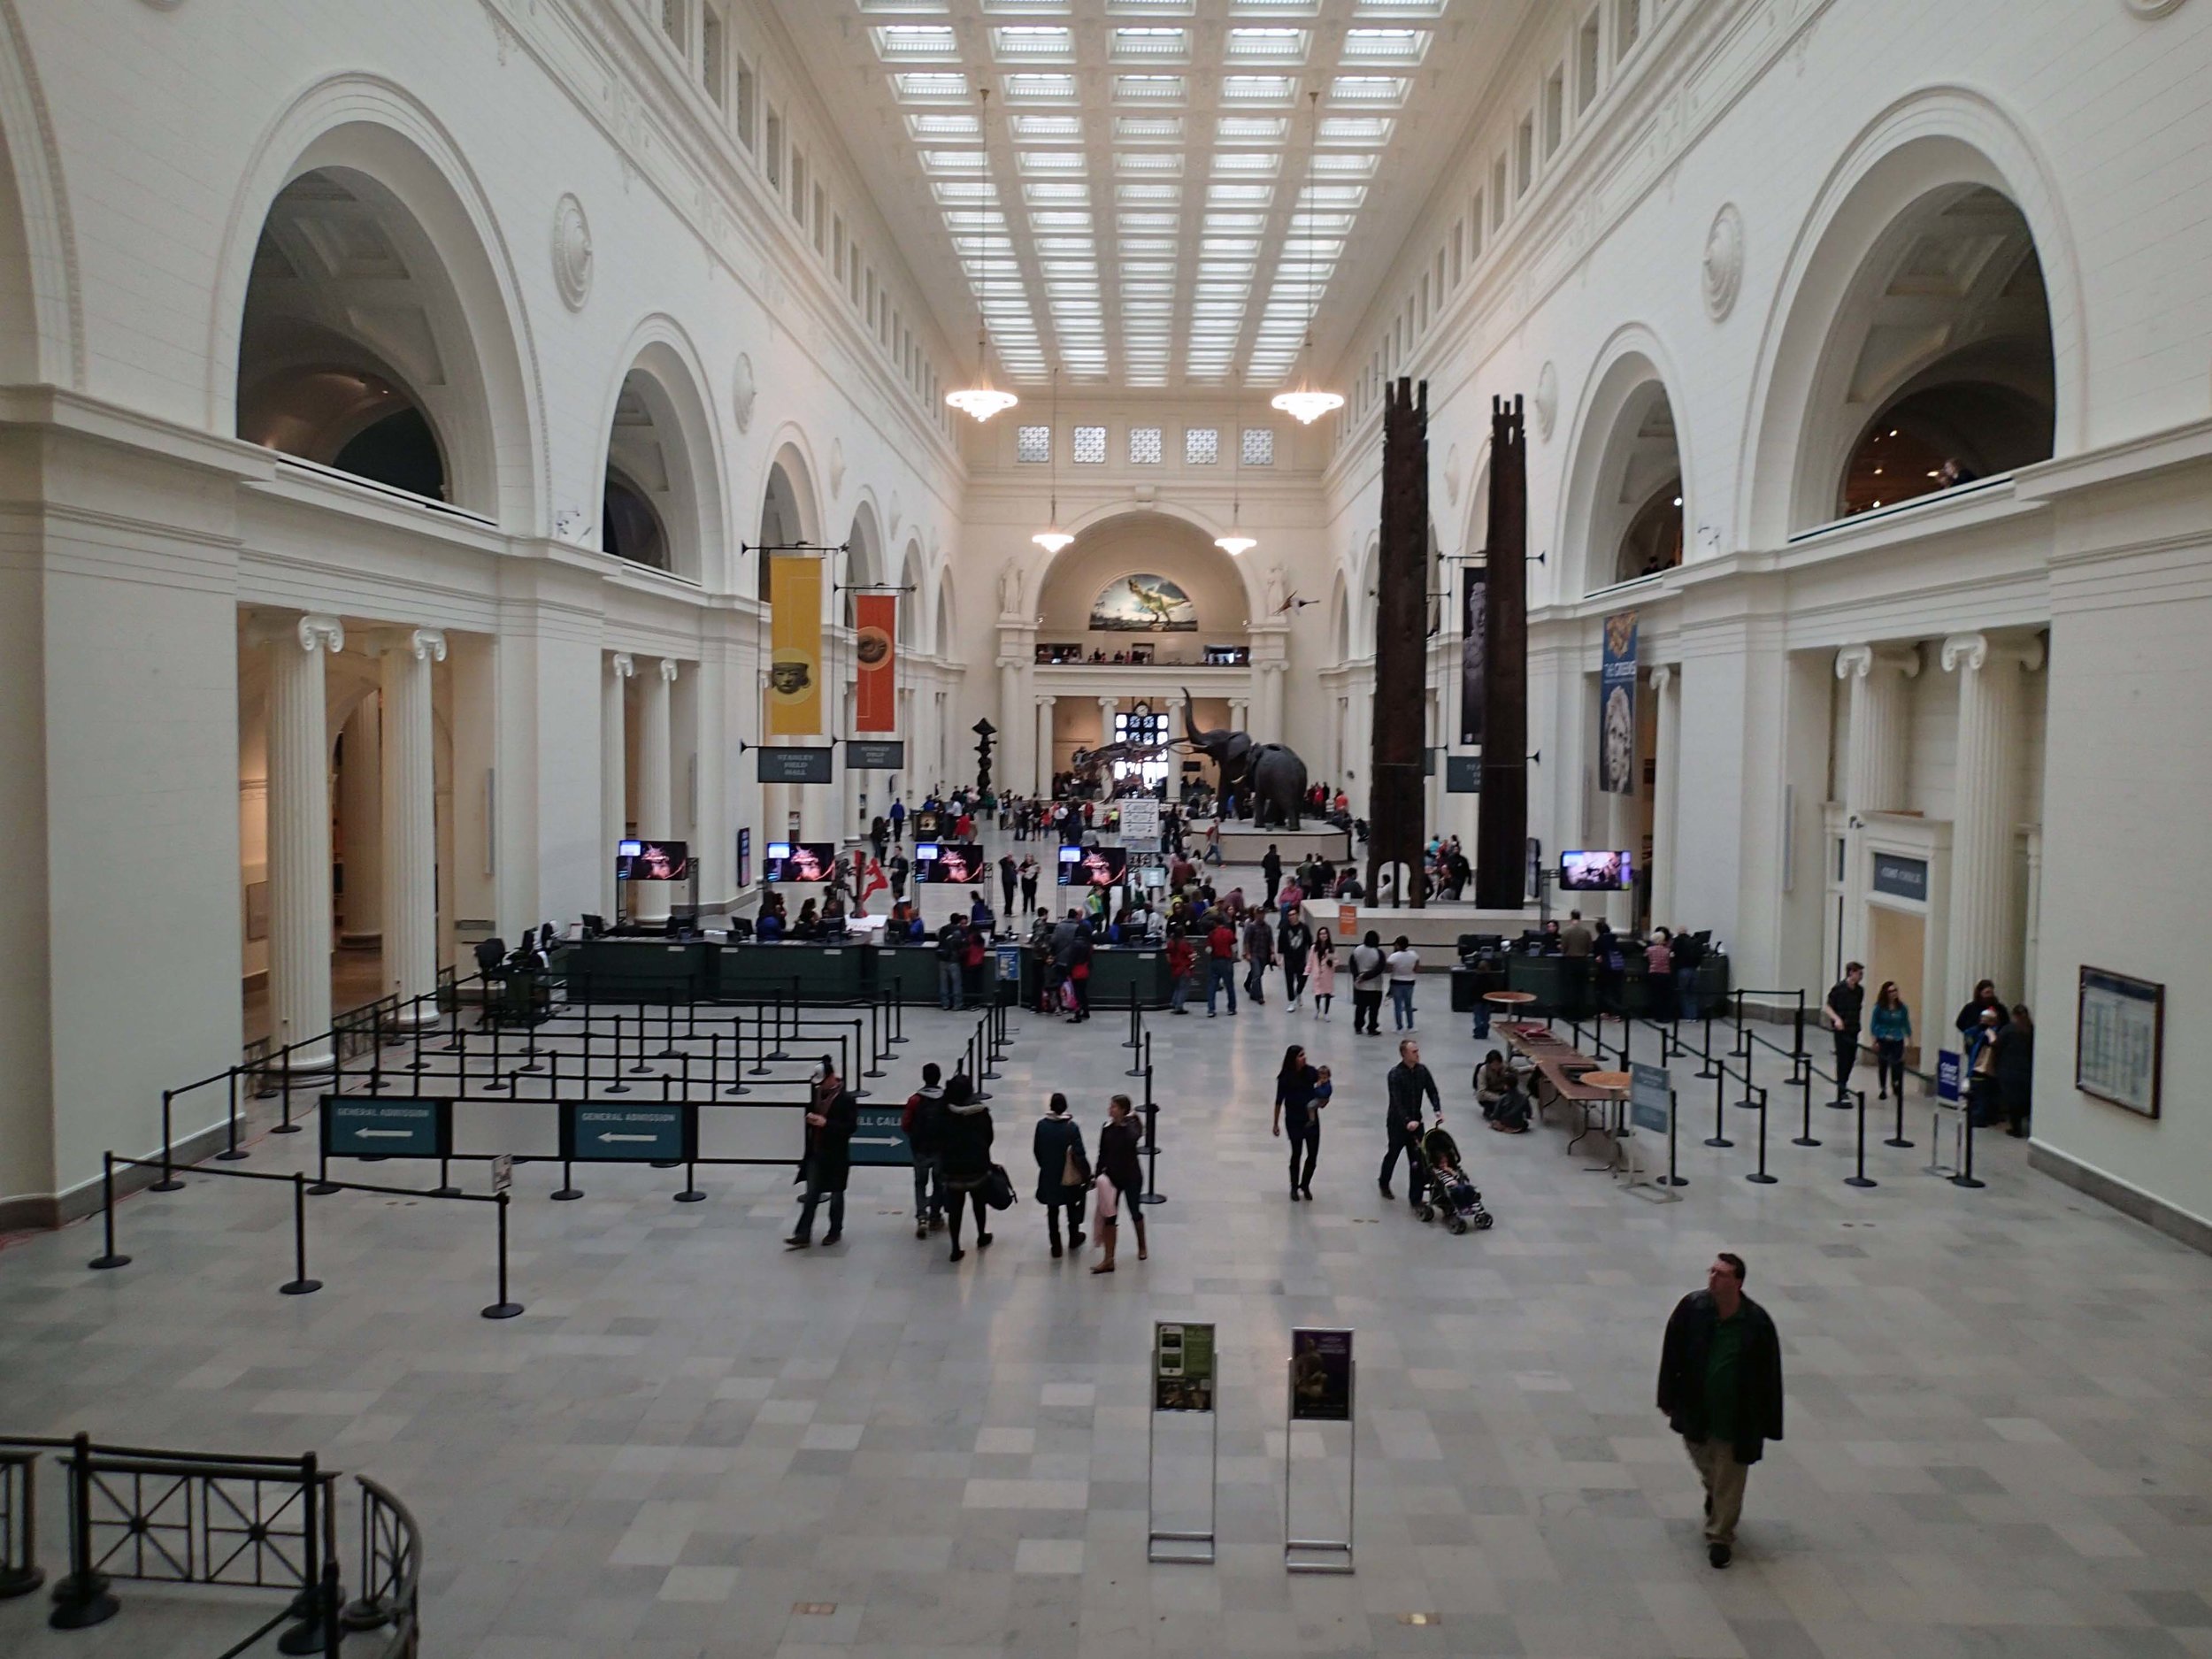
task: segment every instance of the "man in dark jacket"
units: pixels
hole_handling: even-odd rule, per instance
[[[1665,1332],[1657,1388],[1657,1404],[1684,1443],[1706,1489],[1706,1541],[1712,1567],[1729,1565],[1749,1466],[1761,1460],[1764,1441],[1783,1437],[1783,1378],[1778,1333],[1768,1313],[1743,1294],[1746,1268],[1740,1256],[1722,1251],[1709,1270],[1708,1289],[1685,1297],[1671,1315]]]
[[[954,1010],[964,1006],[964,967],[967,940],[967,923],[956,915],[944,922],[938,933],[939,993],[941,1010]]]
[[[922,1087],[910,1097],[902,1114],[902,1126],[909,1140],[913,1163],[916,1237],[925,1240],[933,1227],[942,1225],[944,1194],[938,1157],[945,1108],[941,1069],[934,1062],[924,1065]]]
[[[1440,1096],[1432,1073],[1421,1062],[1418,1043],[1409,1039],[1400,1042],[1400,1062],[1386,1076],[1388,1148],[1379,1175],[1379,1187],[1385,1197],[1392,1196],[1390,1179],[1402,1152],[1408,1161],[1410,1206],[1417,1209],[1421,1202],[1426,1178],[1418,1148],[1424,1127],[1422,1102],[1425,1097],[1432,1109],[1440,1114]]]
[[[824,1056],[814,1087],[813,1106],[806,1115],[806,1145],[801,1172],[806,1187],[795,1233],[785,1240],[787,1248],[801,1249],[810,1247],[812,1222],[818,1204],[826,1195],[829,1202],[829,1228],[824,1238],[825,1244],[836,1244],[841,1235],[849,1162],[849,1143],[856,1126],[856,1101],[838,1073],[834,1058]]]

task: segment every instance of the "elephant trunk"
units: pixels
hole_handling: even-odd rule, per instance
[[[1202,749],[1205,742],[1194,725],[1194,703],[1187,687],[1182,688],[1185,700],[1183,716],[1187,738],[1193,745]]]

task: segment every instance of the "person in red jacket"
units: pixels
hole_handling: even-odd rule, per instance
[[[1236,953],[1236,936],[1225,910],[1217,912],[1208,941],[1208,960],[1207,1010],[1209,1018],[1215,1017],[1217,995],[1225,988],[1230,1016],[1234,1017],[1238,1011],[1234,970]]]
[[[1185,1006],[1195,963],[1195,954],[1185,932],[1179,925],[1170,934],[1166,949],[1167,962],[1171,981],[1169,1011],[1174,1016],[1186,1016],[1187,1011]]]

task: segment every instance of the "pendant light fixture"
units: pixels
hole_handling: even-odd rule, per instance
[[[947,393],[945,403],[982,422],[1019,403],[1016,394],[993,387],[988,372],[987,306],[990,290],[989,263],[987,258],[979,327],[979,369],[975,384]],[[987,104],[989,88],[979,88],[982,104],[979,126],[987,160]],[[1010,253],[1012,248],[1010,227],[1006,238]]]
[[[1317,151],[1317,105],[1319,90],[1309,92],[1311,109],[1308,173],[1304,200],[1304,216],[1307,220],[1306,302],[1309,314],[1301,359],[1301,377],[1296,388],[1276,395],[1271,405],[1306,425],[1342,407],[1345,401],[1341,394],[1313,386],[1311,379],[1314,342],[1311,320],[1316,308],[1313,249],[1315,161]],[[1294,229],[1298,215],[1294,213],[1292,224]]]
[[[1057,410],[1057,367],[1053,372],[1051,414],[1048,442],[1051,463],[1051,507],[1047,528],[1034,534],[1031,540],[1049,556],[1056,555],[1070,544],[1074,537],[1058,527],[1056,504],[1056,472],[1058,439]]]
[[[1256,546],[1256,540],[1240,532],[1240,477],[1242,448],[1240,424],[1240,397],[1233,400],[1232,437],[1235,440],[1233,465],[1233,518],[1231,531],[1216,538],[1214,544],[1233,557],[1238,557]]]

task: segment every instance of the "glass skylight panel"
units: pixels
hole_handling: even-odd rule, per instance
[[[1371,152],[1321,152],[1312,157],[1312,169],[1316,175],[1333,178],[1370,176],[1377,170],[1379,157]]]
[[[1125,228],[1120,246],[1125,258],[1144,259],[1173,255],[1179,251],[1179,244],[1173,240],[1149,236],[1135,237],[1126,234]],[[1148,218],[1167,217],[1171,219],[1172,216],[1147,215]]]
[[[1188,34],[1185,28],[1171,27],[1123,27],[1111,30],[1110,51],[1115,61],[1182,61],[1188,53]]]
[[[1051,457],[1052,427],[1048,425],[1025,425],[1018,427],[1017,457],[1018,463],[1038,465],[1049,463]]]
[[[1224,150],[1216,152],[1211,165],[1216,174],[1271,176],[1279,171],[1281,161],[1280,154],[1265,150],[1248,151]]]
[[[1073,30],[1064,26],[1015,25],[993,27],[990,33],[995,52],[1002,59],[1063,61],[1072,59],[1074,49]]]
[[[1088,203],[1090,188],[1083,181],[1065,182],[1028,182],[1023,188],[1024,201],[1033,206],[1052,206],[1079,205]]]
[[[995,186],[987,180],[952,180],[937,181],[932,187],[934,196],[940,203],[955,204],[980,204],[996,202]]]
[[[1356,13],[1357,17],[1440,18],[1446,10],[1448,0],[1357,0]]]
[[[1081,135],[1081,118],[1074,115],[1041,115],[1030,114],[1010,117],[1010,129],[1016,141],[1021,142],[1079,142]]]
[[[1429,31],[1406,28],[1382,28],[1355,27],[1347,30],[1343,44],[1342,60],[1348,64],[1384,63],[1411,65],[1421,62],[1430,38]]]
[[[1181,189],[1180,184],[1166,183],[1141,183],[1123,181],[1116,185],[1116,200],[1122,204],[1139,204],[1176,203],[1180,200]]]
[[[957,40],[950,25],[900,24],[879,27],[872,31],[879,55],[887,61],[956,60],[958,57]]]
[[[1274,187],[1267,185],[1227,184],[1217,182],[1209,185],[1207,192],[1208,206],[1239,207],[1263,207],[1271,201]]]
[[[1087,158],[1082,151],[1021,150],[1017,153],[1017,163],[1021,171],[1027,173],[1081,173]]]
[[[1139,260],[1125,257],[1120,268],[1125,278],[1157,278],[1172,279],[1177,268],[1172,261]],[[1127,254],[1130,244],[1124,242],[1124,253]]]
[[[919,152],[919,158],[926,172],[935,173],[980,173],[987,171],[987,156],[983,150],[928,150]]]
[[[1337,75],[1331,81],[1330,100],[1336,104],[1394,106],[1402,102],[1407,84],[1405,78],[1392,76],[1356,75]]]
[[[911,113],[906,119],[910,134],[918,141],[928,142],[963,141],[979,141],[981,136],[980,123],[976,116],[948,113]]]
[[[1238,12],[1249,14],[1270,13],[1279,15],[1312,15],[1318,12],[1318,0],[1235,0],[1235,8]]]
[[[1254,234],[1263,231],[1267,223],[1267,215],[1263,213],[1210,211],[1204,215],[1202,227],[1204,233],[1210,234]]]
[[[946,0],[858,0],[859,9],[863,13],[879,14],[943,15],[948,10]]]
[[[1298,201],[1299,207],[1356,209],[1363,201],[1367,187],[1360,184],[1317,184],[1301,191]]]
[[[1036,238],[1034,245],[1040,257],[1080,257],[1092,255],[1094,251],[1094,241],[1088,236],[1042,236]]]
[[[1153,151],[1118,152],[1115,157],[1115,167],[1118,173],[1158,176],[1179,176],[1183,167],[1183,157],[1178,152],[1162,150]]]
[[[1320,120],[1317,134],[1318,143],[1325,144],[1381,145],[1387,142],[1394,125],[1393,117],[1333,115]]]
[[[1286,138],[1289,122],[1286,116],[1225,115],[1219,118],[1217,126],[1217,142],[1225,144],[1279,144]]]
[[[1003,95],[1010,102],[1074,102],[1076,95],[1075,79],[1071,74],[1044,73],[1024,73],[1006,75],[1002,80]]]
[[[1231,64],[1258,63],[1303,63],[1309,38],[1305,29],[1285,27],[1231,27],[1227,32],[1226,59]]]
[[[1179,142],[1183,136],[1183,119],[1179,116],[1117,116],[1112,123],[1116,142]]]
[[[1063,232],[1090,229],[1092,216],[1087,210],[1049,210],[1033,211],[1029,216],[1032,227],[1036,230]]]
[[[972,96],[968,78],[965,74],[937,72],[908,72],[894,73],[891,77],[895,95],[902,102],[929,103],[965,102]]]
[[[1114,77],[1113,96],[1118,102],[1134,103],[1180,103],[1185,96],[1185,79],[1179,74],[1118,74]]]
[[[1220,97],[1224,104],[1266,104],[1288,103],[1297,90],[1294,78],[1285,75],[1229,74],[1222,77],[1220,82]]]

